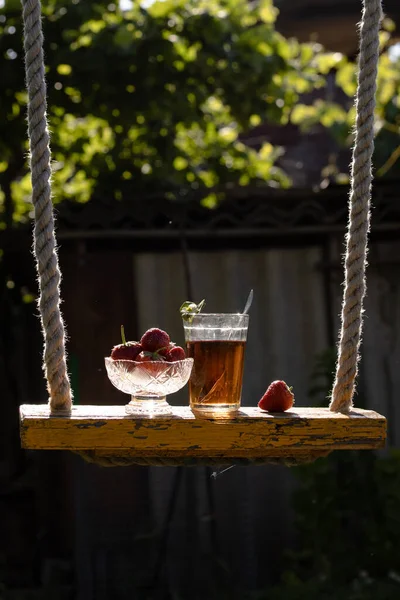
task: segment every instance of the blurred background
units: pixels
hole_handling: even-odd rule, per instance
[[[347,213],[356,78],[357,30],[362,3],[355,0],[162,0],[98,2],[43,0],[48,93],[48,114],[52,137],[53,181],[70,369],[76,404],[124,404],[127,399],[109,384],[102,359],[118,341],[122,322],[130,339],[138,339],[149,325],[165,328],[176,342],[184,343],[178,308],[184,300],[206,300],[209,312],[242,310],[250,288],[254,288],[242,403],[254,407],[272,379],[283,379],[294,386],[298,406],[327,405],[334,367],[343,277],[341,260]],[[383,452],[339,452],[305,467],[236,467],[216,476],[212,468],[99,468],[69,453],[21,451],[18,427],[18,405],[48,401],[41,369],[42,342],[38,317],[36,273],[32,253],[32,230],[20,2],[0,0],[0,374],[1,396],[0,443],[0,598],[6,600],[245,599],[274,600],[397,600],[400,596],[400,405],[397,398],[400,381],[400,33],[400,6],[397,0],[385,1],[377,99],[372,224],[364,337],[356,405],[377,410],[388,417],[388,446]],[[187,404],[186,389],[169,400]]]

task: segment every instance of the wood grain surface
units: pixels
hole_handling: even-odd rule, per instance
[[[117,453],[129,456],[201,457],[259,457],[300,455],[311,451],[325,453],[329,451],[344,449],[366,449],[383,448],[386,438],[386,419],[374,411],[355,409],[348,415],[330,412],[328,408],[296,408],[285,413],[273,414],[265,413],[256,408],[242,408],[235,418],[227,420],[214,420],[195,417],[188,407],[173,407],[174,414],[168,417],[136,418],[125,415],[124,406],[75,406],[70,415],[51,415],[47,405],[22,405],[20,409],[22,447],[31,449],[78,450],[93,449],[105,454]]]

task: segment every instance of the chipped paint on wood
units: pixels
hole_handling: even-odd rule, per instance
[[[338,449],[370,449],[383,447],[386,439],[386,419],[374,411],[355,409],[348,415],[333,413],[323,408],[296,408],[285,413],[275,414],[264,413],[257,408],[242,408],[235,418],[220,420],[196,418],[188,407],[173,407],[173,415],[168,417],[136,418],[125,415],[124,406],[74,406],[69,416],[50,414],[48,405],[22,405],[20,409],[22,444],[24,448],[36,449],[79,450],[91,449],[110,454],[115,453],[133,456],[206,457],[252,457],[285,456],[313,451],[321,454]]]

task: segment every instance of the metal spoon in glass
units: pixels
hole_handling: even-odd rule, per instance
[[[251,307],[253,300],[254,292],[253,294],[253,289],[251,289],[245,305],[245,307],[242,314],[247,314],[249,311]]]

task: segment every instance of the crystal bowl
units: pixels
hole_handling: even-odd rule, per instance
[[[190,358],[174,362],[154,361],[141,362],[126,360],[116,360],[106,357],[105,362],[108,376],[112,384],[120,391],[131,395],[131,401],[126,407],[126,414],[137,416],[149,416],[168,415],[172,413],[170,405],[166,402],[166,396],[176,392],[186,385],[190,377],[194,360]]]

